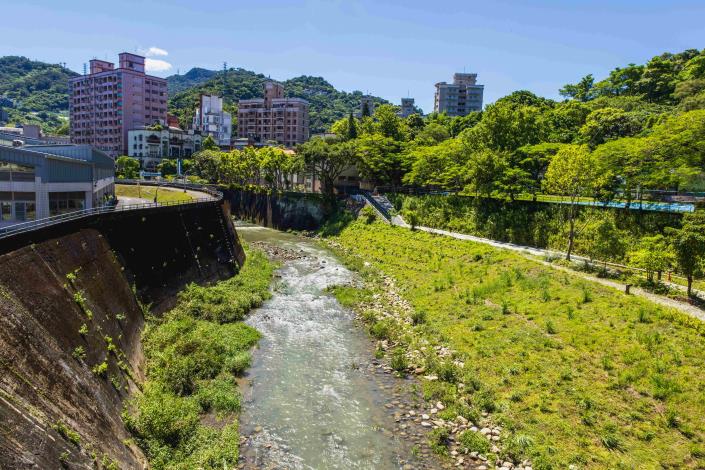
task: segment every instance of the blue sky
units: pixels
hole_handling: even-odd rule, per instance
[[[558,88],[591,72],[600,79],[616,66],[643,62],[664,51],[680,51],[687,48],[705,48],[705,1],[600,0],[596,1],[555,0],[447,1],[364,1],[344,0],[275,1],[179,0],[166,2],[119,0],[104,2],[92,0],[24,0],[4,3],[0,55],[21,55],[48,62],[66,62],[69,68],[81,72],[83,63],[93,57],[116,60],[118,51],[148,51],[155,75],[164,76],[195,67],[222,68],[222,61],[284,80],[302,74],[322,76],[339,89],[368,91],[396,103],[408,93],[427,112],[431,111],[435,81],[450,81],[454,71],[478,72],[479,82],[484,84],[486,104],[517,89],[527,89],[544,96],[558,98]]]

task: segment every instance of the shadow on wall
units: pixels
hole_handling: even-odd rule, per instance
[[[234,217],[264,226],[281,230],[317,230],[324,222],[328,212],[323,197],[319,194],[289,192],[269,194],[246,190],[228,189],[223,189],[224,198],[230,202],[231,210]]]

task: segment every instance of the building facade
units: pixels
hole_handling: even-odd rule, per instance
[[[401,98],[401,108],[399,114],[402,117],[407,117],[412,114],[416,113],[415,101],[414,98]]]
[[[209,135],[213,137],[218,145],[222,147],[228,147],[231,145],[232,133],[232,119],[231,114],[223,111],[223,100],[221,97],[212,95],[201,95],[200,99],[200,103],[193,120],[193,129],[199,132],[204,136]]]
[[[309,102],[299,98],[285,98],[283,85],[269,80],[264,86],[264,98],[240,100],[238,106],[238,138],[247,138],[260,143],[272,141],[290,148],[298,144],[306,142],[309,138]]]
[[[90,61],[90,74],[69,79],[70,138],[72,143],[91,145],[114,158],[128,153],[128,131],[156,123],[167,124],[167,80],[145,74],[145,57],[123,52],[119,56],[119,67],[115,68],[113,63],[95,59]]]
[[[477,74],[473,73],[455,73],[453,79],[453,83],[440,82],[435,85],[436,89],[434,101],[434,112],[441,113],[445,113],[450,116],[464,116],[474,111],[482,111],[484,85],[477,85]]]
[[[370,116],[374,115],[375,107],[374,98],[369,95],[363,95],[360,99],[360,103],[359,108],[357,113],[357,117]]]
[[[177,159],[182,158],[189,158],[201,149],[203,136],[198,131],[190,130],[186,131],[176,127],[171,127],[158,130],[146,128],[128,131],[128,156],[136,158],[140,161],[142,170],[155,171],[159,163],[165,158]]]
[[[113,159],[106,154],[87,145],[24,145],[17,147],[0,145],[0,228],[19,223],[103,205],[114,196],[114,186],[115,164]]]

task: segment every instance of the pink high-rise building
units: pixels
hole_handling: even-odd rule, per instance
[[[131,53],[120,53],[119,58],[119,67],[115,68],[113,63],[95,59],[90,61],[90,74],[69,79],[70,131],[71,142],[78,144],[89,144],[113,157],[128,154],[128,131],[156,123],[167,124],[167,83],[165,79],[145,74],[145,58]]]

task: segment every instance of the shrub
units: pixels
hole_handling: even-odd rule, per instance
[[[615,433],[611,432],[605,432],[601,437],[601,441],[604,447],[610,450],[620,450],[622,445],[619,437]]]
[[[84,347],[82,346],[78,346],[73,350],[72,355],[72,357],[77,360],[84,360],[86,357],[86,352]]]
[[[136,415],[125,415],[124,420],[129,429],[140,437],[156,440],[160,444],[175,448],[194,435],[199,422],[199,407],[195,400],[176,396],[162,389],[156,384],[152,382],[146,382],[144,389],[144,393],[135,399],[135,403],[137,411]]]
[[[436,371],[439,379],[446,382],[454,384],[459,381],[461,375],[461,371],[459,367],[449,361],[441,362]]]
[[[556,327],[552,320],[548,320],[546,323],[546,331],[547,333],[553,335],[558,333],[556,332],[558,332]]]
[[[447,455],[448,451],[448,447],[450,434],[448,430],[444,427],[440,427],[433,430],[429,433],[429,442],[430,446],[434,453],[442,455]]]
[[[467,452],[477,452],[480,454],[485,454],[489,452],[491,447],[487,438],[481,434],[470,430],[465,430],[458,436],[458,440],[463,449]]]
[[[247,351],[243,351],[241,352],[229,357],[225,361],[225,369],[236,375],[240,375],[250,366],[251,362],[251,354]]]
[[[86,323],[82,324],[78,332],[82,336],[86,336],[88,333],[88,327]]]
[[[92,372],[97,376],[105,378],[107,374],[108,369],[108,365],[106,361],[104,361],[101,363],[96,365],[92,368]]]
[[[412,324],[415,325],[419,325],[425,323],[427,320],[427,315],[425,310],[419,310],[421,309],[417,310],[414,310],[411,315]]]
[[[383,320],[374,323],[370,328],[370,332],[375,338],[380,339],[387,339],[390,337],[391,329],[390,324],[390,320]]]
[[[377,218],[376,213],[373,208],[369,206],[364,206],[360,211],[358,218],[362,219],[365,224],[370,224],[374,222]]]
[[[53,429],[65,439],[77,446],[80,446],[81,438],[79,434],[62,421],[58,420],[52,427]]]
[[[408,363],[406,359],[404,350],[401,348],[396,348],[392,353],[391,358],[391,362],[390,364],[393,369],[398,372],[402,372],[406,370],[408,366]]]
[[[533,447],[534,443],[533,439],[529,436],[524,434],[518,434],[513,436],[505,442],[501,454],[502,458],[515,461],[519,461],[530,455],[531,448]]]
[[[214,411],[224,413],[233,413],[240,410],[240,395],[234,380],[226,375],[222,375],[212,380],[207,380],[199,382],[195,396],[196,400],[203,411]]]

